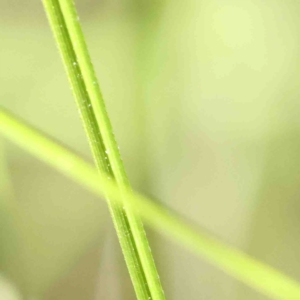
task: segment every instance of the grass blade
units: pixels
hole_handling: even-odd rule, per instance
[[[121,189],[114,180],[109,180],[104,172],[97,173],[95,169],[75,154],[61,145],[47,137],[35,129],[21,122],[3,109],[0,109],[0,133],[7,138],[29,152],[96,194],[100,196],[107,196],[117,203],[123,203],[124,195],[129,206],[133,209],[152,227],[170,237],[223,270],[227,273],[273,299],[300,299],[300,284],[294,280],[274,269],[252,258],[246,254],[221,242],[203,230],[195,229],[175,215],[144,196],[129,189]]]
[[[108,178],[114,178],[121,188],[128,189],[129,184],[112,131],[111,125],[106,111],[105,106],[95,74],[90,60],[73,1],[69,0],[60,1],[56,0],[43,0],[44,6],[62,58],[84,125],[95,160],[98,169],[107,173]],[[109,206],[126,262],[138,299],[150,299],[161,300],[165,299],[163,292],[143,226],[139,218],[126,205],[126,201],[120,205],[113,202],[108,201]]]

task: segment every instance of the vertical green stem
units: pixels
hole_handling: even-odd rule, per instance
[[[98,169],[105,172],[109,178],[114,178],[119,185],[121,189],[128,189],[129,183],[112,130],[105,106],[94,70],[89,57],[88,52],[81,29],[78,16],[73,3],[71,0],[42,0],[60,52],[61,53],[64,64],[88,138],[93,155]],[[158,300],[165,299],[143,226],[140,220],[126,204],[126,199],[124,199],[123,205],[116,204],[108,200],[109,207],[127,265],[135,290],[138,299],[154,299]]]

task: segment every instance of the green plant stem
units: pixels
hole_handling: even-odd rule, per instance
[[[152,227],[165,234],[204,258],[234,277],[273,299],[300,299],[300,284],[294,280],[274,269],[252,258],[246,254],[221,242],[203,230],[196,229],[184,222],[177,216],[157,204],[144,196],[129,189],[121,189],[114,180],[109,180],[104,172],[98,172],[90,165],[75,154],[61,145],[31,127],[20,121],[4,110],[0,108],[0,134],[6,137],[10,140],[67,176],[79,183],[97,195],[107,197],[115,203],[123,204],[124,195],[128,205],[142,217]]]
[[[97,168],[101,171],[106,172],[109,179],[114,178],[121,188],[127,189],[129,184],[112,131],[110,123],[91,62],[88,53],[79,23],[79,19],[74,6],[73,1],[67,0],[60,1],[56,0],[43,0],[44,6],[62,58],[85,128],[96,164]],[[131,209],[127,206],[125,201],[121,204],[108,201],[110,210],[117,232],[121,246],[127,265],[138,299],[150,299],[161,300],[165,299],[163,292],[143,226],[139,218],[134,215]]]

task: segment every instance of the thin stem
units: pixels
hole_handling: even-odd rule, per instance
[[[163,208],[150,199],[140,194],[129,189],[121,189],[114,180],[109,180],[104,172],[98,172],[91,166],[75,154],[61,145],[48,138],[37,130],[23,123],[2,109],[0,109],[0,133],[16,144],[26,150],[99,196],[107,196],[115,203],[122,204],[125,195],[127,204],[142,217],[152,227],[172,238],[180,244],[191,250],[204,258],[227,273],[273,299],[300,299],[300,284],[294,280],[274,269],[252,258],[246,254],[223,243],[215,238],[204,230],[196,229],[181,220],[178,216]]]
[[[78,15],[76,11],[75,6],[72,0],[64,0],[60,2],[62,11],[65,17],[67,27],[71,38],[73,42],[74,51],[76,52],[78,60],[86,86],[101,133],[102,138],[106,146],[113,173],[116,181],[122,186],[128,187],[130,184],[122,161],[120,155],[117,143],[116,143],[108,115],[106,111],[105,105],[93,67],[89,55],[82,30],[79,21]],[[128,209],[126,209],[127,215],[131,230],[135,239],[136,245],[150,290],[153,299],[165,299],[159,278],[141,221]]]
[[[114,178],[122,189],[128,189],[129,183],[120,156],[118,148],[113,135],[111,126],[100,91],[99,87],[88,53],[79,23],[79,19],[72,1],[68,0],[59,1],[57,0],[43,0],[44,6],[66,69],[68,76],[84,125],[98,170],[106,172],[108,179]],[[127,206],[126,201],[120,204],[108,201],[110,210],[125,259],[138,299],[150,299],[161,300],[165,299],[163,292],[143,226],[139,218],[135,216],[131,209]]]

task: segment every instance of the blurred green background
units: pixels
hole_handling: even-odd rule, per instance
[[[240,249],[300,280],[300,267],[298,263],[300,223],[300,124],[299,83],[300,67],[299,46],[300,40],[299,1],[293,0],[202,0],[153,0],[76,0],[83,28],[129,177],[135,188],[162,201],[166,205]],[[27,299],[34,300],[82,299],[100,300],[135,299],[106,206],[103,202],[13,145],[0,139],[0,298],[11,300]],[[59,56],[40,1],[0,0],[0,104],[91,160],[87,143]],[[157,233],[149,231],[149,236],[167,298],[172,300],[187,299],[266,299]]]

